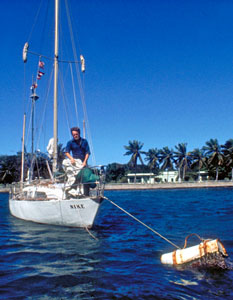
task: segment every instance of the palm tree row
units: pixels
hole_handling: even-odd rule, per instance
[[[180,143],[176,145],[174,150],[166,146],[161,149],[152,148],[147,151],[141,151],[144,144],[136,140],[130,141],[128,146],[124,146],[127,151],[124,155],[132,155],[129,164],[135,171],[137,164],[138,158],[143,165],[142,155],[145,155],[145,160],[151,171],[160,170],[174,170],[175,167],[178,171],[178,175],[179,181],[184,180],[188,170],[198,170],[198,178],[200,181],[200,173],[202,169],[208,170],[209,174],[215,172],[215,179],[218,180],[220,168],[226,168],[231,170],[231,178],[233,178],[233,139],[227,140],[224,145],[220,145],[217,139],[210,139],[201,149],[197,148],[189,152],[187,150],[187,143]]]

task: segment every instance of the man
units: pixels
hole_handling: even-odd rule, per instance
[[[90,155],[90,151],[88,143],[86,139],[80,137],[80,128],[76,127],[72,127],[71,129],[71,133],[73,137],[73,139],[68,142],[65,151],[65,155],[69,158],[72,165],[75,165],[75,159],[80,159],[82,162],[82,167],[85,167],[87,164],[88,159]],[[72,152],[72,157],[70,153],[70,152]]]
[[[90,151],[88,143],[86,139],[80,137],[80,129],[77,127],[72,127],[71,129],[71,133],[73,137],[73,139],[68,142],[66,147],[65,150],[65,154],[67,158],[63,162],[63,167],[66,173],[67,177],[67,182],[66,191],[74,195],[77,191],[73,189],[73,184],[75,183],[77,174],[79,173],[81,169],[87,166],[87,162],[90,155]],[[84,185],[84,190],[85,194],[89,194],[89,188],[85,186]]]

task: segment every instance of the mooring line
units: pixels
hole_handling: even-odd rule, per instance
[[[95,237],[90,231],[87,227],[86,225],[85,228],[87,232],[88,232],[90,236],[96,240],[97,240],[99,239]]]
[[[176,245],[171,241],[169,240],[165,237],[150,227],[144,223],[128,212],[115,203],[113,201],[106,197],[103,197],[104,199],[109,201],[112,204],[128,215],[135,220],[157,235],[172,245],[178,249],[182,249],[180,247]]]

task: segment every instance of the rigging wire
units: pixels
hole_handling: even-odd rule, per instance
[[[39,144],[43,128],[44,120],[45,118],[46,108],[48,104],[49,93],[51,86],[51,85],[53,74],[54,69],[52,68],[51,72],[50,73],[49,79],[46,91],[44,105],[42,115],[42,117],[40,117],[41,125],[40,129],[39,130],[37,142],[37,149],[39,146]]]
[[[60,63],[69,63],[73,92],[75,110],[77,122],[79,127],[79,117],[78,112],[77,97],[75,88],[74,75],[72,64],[75,63],[76,72],[75,76],[76,76],[80,92],[80,94],[83,110],[84,119],[86,124],[86,128],[89,140],[90,147],[92,155],[91,157],[94,165],[95,165],[95,156],[93,146],[90,129],[85,101],[84,88],[84,76],[81,76],[79,68],[80,62],[78,59],[75,45],[74,40],[74,36],[73,31],[71,25],[71,19],[68,6],[67,0],[65,0],[66,9],[69,28],[74,58],[74,60],[72,61],[59,60]],[[60,79],[62,91],[62,95],[65,108],[66,119],[69,129],[70,127],[66,102],[65,100],[66,98],[64,91],[64,82],[61,76]],[[49,82],[49,87],[46,94],[45,99],[45,103],[44,110],[42,116],[42,122],[45,117],[45,108],[47,104],[48,100],[48,91],[50,88],[52,75],[51,71]],[[43,121],[38,129],[36,126],[36,131],[38,131],[38,137],[36,145],[38,149],[38,147],[43,129]],[[27,52],[33,55],[39,56],[39,61],[43,56],[43,58],[54,61],[54,59],[47,56],[30,51]],[[29,38],[31,37],[32,33],[41,10],[42,2],[41,0],[40,6],[37,13],[34,24],[30,33]],[[26,134],[26,142],[29,138],[29,134],[31,130],[31,126],[32,114],[30,114],[29,126]],[[48,14],[48,6],[47,4],[46,17]],[[26,100],[26,87],[24,90],[25,96]],[[37,65],[37,74],[39,69]],[[29,106],[31,101],[28,102]],[[79,50],[80,48],[79,44],[78,42]],[[37,79],[36,82],[37,84]]]
[[[39,14],[41,10],[43,0],[41,0],[39,7],[37,11],[36,17],[34,18],[34,22],[31,28],[31,31],[30,32],[27,40],[30,41],[31,36],[35,26],[37,22],[37,20],[39,16]]]
[[[68,109],[67,105],[68,101],[66,101],[65,90],[64,86],[64,82],[62,76],[59,77],[61,78],[59,78],[61,90],[63,102],[65,110],[66,118],[67,125],[68,129],[70,128],[70,124],[69,119]],[[61,75],[61,72],[58,73]]]
[[[84,91],[82,85],[81,77],[80,75],[80,71],[77,64],[75,64],[78,82],[83,109],[84,114],[84,118],[86,121],[87,131],[89,139],[89,143],[92,154],[92,159],[94,166],[96,163],[93,146],[91,134],[90,130],[89,123],[86,106],[85,101]],[[68,24],[71,40],[72,48],[75,61],[78,61],[76,48],[74,40],[74,36],[72,28],[71,19],[68,6],[67,0],[65,1],[66,7],[66,9]]]
[[[69,13],[70,9],[69,8],[68,2],[69,1],[65,0],[65,4],[67,16],[67,19],[70,27],[72,28],[71,24],[73,24],[73,21],[71,19],[71,14]],[[76,36],[77,43],[79,50],[80,53],[82,53],[82,49],[81,49],[79,41],[78,36]],[[77,28],[77,26],[75,27]],[[75,30],[77,31],[77,29]],[[75,53],[77,53],[76,51]]]
[[[39,45],[40,45],[41,53],[42,51],[42,50],[44,47],[45,38],[44,38],[46,35],[46,24],[48,19],[49,3],[51,1],[47,0],[47,4],[46,8],[45,19],[44,17],[45,22],[43,22],[43,28],[41,36],[41,41]]]
[[[81,77],[79,69],[77,65],[76,64],[76,69],[78,80],[79,87],[80,91],[80,93],[83,109],[84,114],[84,118],[86,121],[87,135],[88,133],[90,147],[92,155],[93,164],[96,165],[96,161],[94,151],[92,139],[89,123],[89,121],[87,111],[85,100],[83,88],[82,89]],[[84,75],[83,76],[84,78]]]
[[[77,105],[77,101],[76,94],[74,86],[74,79],[73,74],[72,65],[69,63],[71,75],[72,81],[73,93],[74,99],[75,111],[76,115],[76,119],[78,127],[80,127],[79,124],[79,119]]]

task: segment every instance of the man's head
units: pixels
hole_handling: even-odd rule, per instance
[[[72,127],[71,129],[71,133],[74,139],[77,140],[80,138],[80,128],[78,127]]]

